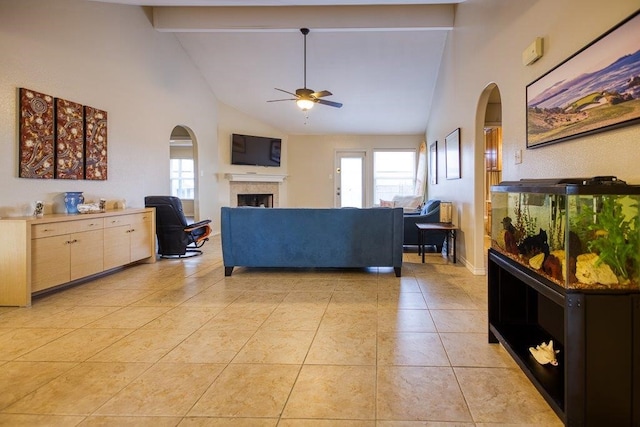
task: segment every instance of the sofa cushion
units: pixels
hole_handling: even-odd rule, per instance
[[[414,209],[418,208],[422,202],[422,196],[416,196],[412,195],[410,196],[394,196],[393,200],[394,206],[392,207],[398,207]]]
[[[428,200],[423,207],[421,213],[421,215],[426,215],[430,213],[439,207],[440,203],[440,200]]]

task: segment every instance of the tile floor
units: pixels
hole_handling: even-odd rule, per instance
[[[305,271],[236,269],[232,277],[224,278],[218,237],[206,245],[204,256],[185,260],[161,260],[154,264],[139,265],[36,300],[31,308],[0,308],[0,426],[377,426],[472,426],[505,425],[553,426],[562,424],[500,345],[487,345],[486,278],[473,276],[463,266],[451,264],[437,254],[428,255],[427,263],[421,264],[416,253],[406,253],[402,278],[396,278],[391,269]]]

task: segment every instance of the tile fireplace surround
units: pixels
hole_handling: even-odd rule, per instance
[[[230,207],[238,207],[238,194],[273,194],[273,207],[279,207],[279,183],[275,182],[242,182],[230,181]]]

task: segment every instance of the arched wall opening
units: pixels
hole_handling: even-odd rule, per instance
[[[198,187],[198,180],[199,172],[197,154],[197,141],[191,129],[183,125],[176,125],[171,132],[170,141],[170,181],[169,185],[170,191],[170,195],[176,196],[181,199],[184,211],[186,216],[195,220],[199,220]]]
[[[476,184],[474,189],[476,226],[474,231],[475,243],[474,252],[477,260],[483,259],[486,272],[486,258],[487,250],[490,245],[491,227],[491,210],[490,187],[500,182],[502,178],[502,112],[501,95],[497,84],[491,83],[485,87],[479,98],[476,116],[476,143],[475,152],[483,155],[476,155],[474,178]]]

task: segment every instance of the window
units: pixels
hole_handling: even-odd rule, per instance
[[[194,163],[193,159],[170,159],[170,166],[171,195],[178,197],[181,199],[192,200],[194,199],[195,178],[194,173]]]
[[[374,192],[373,196],[374,204],[379,204],[381,200],[392,200],[395,195],[414,195],[415,180],[416,172],[416,150],[376,150],[373,154],[373,176]]]

